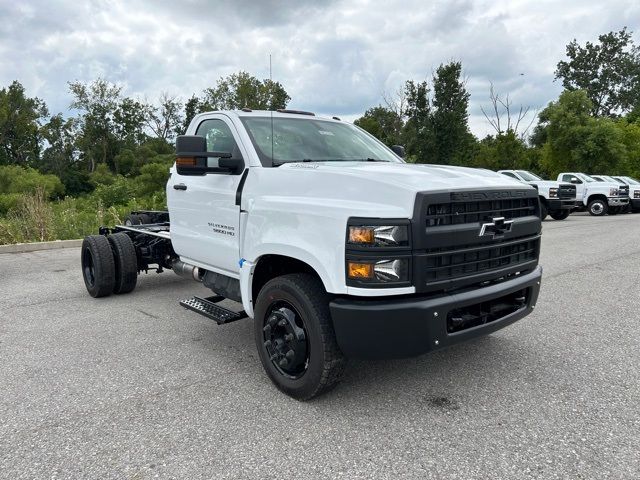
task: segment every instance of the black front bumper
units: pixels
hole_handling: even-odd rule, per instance
[[[542,268],[538,265],[533,271],[500,283],[459,293],[434,297],[420,297],[376,299],[335,298],[330,304],[331,313],[339,347],[348,358],[398,358],[415,356],[490,333],[513,323],[531,313],[538,297],[542,272]],[[451,317],[468,308],[470,312],[492,307],[491,301],[498,301],[520,291],[526,292],[524,302],[514,311],[483,324],[454,332],[450,331]]]
[[[640,198],[631,198],[630,201],[631,205],[633,209],[640,209]]]
[[[546,199],[547,206],[549,211],[552,211],[566,209],[571,209],[575,208],[576,201],[574,197],[573,199]]]

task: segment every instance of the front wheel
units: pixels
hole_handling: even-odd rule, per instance
[[[605,216],[608,212],[608,205],[606,200],[600,199],[594,199],[589,202],[587,208],[589,213],[593,216]]]
[[[550,211],[550,216],[555,220],[565,220],[570,214],[572,212],[568,209],[562,209],[564,210],[559,210],[551,212]]]
[[[318,278],[308,274],[288,274],[273,279],[266,283],[259,293],[256,303],[254,319],[255,339],[261,362],[268,376],[279,389],[291,397],[301,400],[308,400],[330,389],[340,380],[346,361],[337,344],[329,310],[329,296]]]
[[[548,211],[547,207],[545,203],[541,201],[540,204],[540,217],[541,221],[545,220],[548,214]]]

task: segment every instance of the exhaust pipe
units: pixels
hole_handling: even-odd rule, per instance
[[[201,282],[205,272],[200,268],[186,263],[176,258],[171,264],[171,268],[179,276]]]

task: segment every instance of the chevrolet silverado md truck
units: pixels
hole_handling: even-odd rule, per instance
[[[549,215],[556,220],[565,220],[576,206],[576,186],[569,183],[563,183],[555,181],[547,181],[532,173],[524,170],[499,170],[498,173],[531,185],[537,189],[541,206],[541,219],[544,220]]]
[[[621,213],[629,205],[629,187],[621,182],[617,182],[611,183],[598,181],[588,175],[578,172],[565,172],[558,175],[557,180],[574,184],[576,187],[576,195],[577,199],[576,206],[581,210],[587,210],[592,216],[602,216],[608,214],[614,214]]]
[[[418,355],[498,330],[530,314],[537,301],[542,271],[538,264],[541,236],[540,208],[536,189],[487,170],[408,164],[401,159],[402,147],[390,149],[353,124],[296,111],[262,112],[246,110],[204,113],[194,117],[185,136],[177,137],[177,157],[167,184],[168,217],[159,218],[157,212],[137,212],[153,223],[101,227],[98,235],[86,237],[80,253],[85,287],[94,298],[134,290],[139,272],[168,269],[201,283],[216,293],[208,298],[195,297],[181,301],[182,306],[222,324],[248,317],[253,319],[255,340],[263,368],[277,387],[292,397],[306,400],[332,387],[340,379],[347,357],[388,358]],[[229,309],[219,303],[226,298],[238,302],[236,309]]]

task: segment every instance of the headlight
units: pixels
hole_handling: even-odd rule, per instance
[[[640,199],[640,190],[634,190],[634,199]]]
[[[348,286],[364,288],[382,288],[405,287],[411,285],[411,269],[412,261],[410,221],[406,219],[391,219],[349,218],[347,226],[345,252],[345,264],[346,282]]]
[[[409,242],[408,225],[383,225],[379,226],[353,225],[349,226],[348,233],[348,243],[355,246],[384,247],[388,246],[397,247],[408,246]]]
[[[398,258],[394,259],[370,260],[347,260],[347,273],[349,279],[366,282],[381,283],[400,283],[409,281],[409,260],[406,258]]]
[[[613,197],[618,196],[619,194],[619,192],[617,188],[610,188],[610,196]]]
[[[549,196],[550,198],[554,198],[558,197],[558,188],[550,188],[549,191]]]

